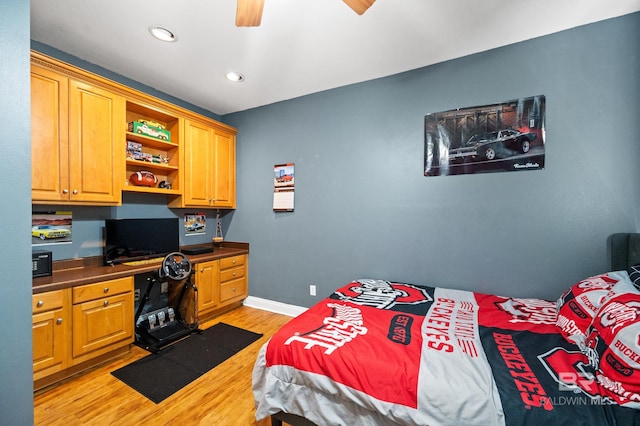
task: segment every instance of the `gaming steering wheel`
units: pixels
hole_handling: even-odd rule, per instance
[[[174,280],[181,280],[187,278],[191,272],[192,268],[192,265],[189,259],[183,254],[179,252],[172,252],[164,257],[159,273],[161,277],[166,276]]]

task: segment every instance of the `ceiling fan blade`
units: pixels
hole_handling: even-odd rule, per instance
[[[366,12],[366,10],[376,1],[374,0],[343,0],[347,5],[359,15],[361,15]]]
[[[264,0],[237,0],[236,26],[242,27],[260,26],[262,15],[264,4]]]

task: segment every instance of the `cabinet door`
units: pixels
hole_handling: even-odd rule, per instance
[[[68,78],[43,68],[32,66],[31,77],[31,136],[32,180],[32,201],[64,201],[69,199],[68,190],[69,186],[68,144]]]
[[[81,201],[119,204],[121,200],[121,187],[124,180],[125,122],[125,101],[123,97],[93,86],[72,80],[70,84],[69,117],[69,133],[70,201]]]
[[[183,196],[183,204],[191,206],[210,206],[212,195],[212,169],[211,154],[214,140],[214,136],[212,131],[209,127],[193,122],[185,120],[185,131],[184,148],[185,160],[184,164],[185,170],[185,184]]]
[[[73,305],[73,337],[72,352],[74,363],[79,363],[119,346],[118,344],[125,344],[133,341],[134,316],[133,307],[133,290],[129,292]]]
[[[236,162],[235,155],[235,136],[215,131],[214,160],[213,180],[212,185],[213,189],[212,200],[212,205],[216,207],[235,208],[236,203],[235,194],[235,166]]]
[[[217,307],[219,300],[219,284],[218,280],[219,264],[217,260],[197,264],[196,269],[195,280],[197,288],[198,308],[198,313],[201,313]]]
[[[65,350],[66,340],[64,313],[62,308],[34,314],[32,326],[33,357],[33,363],[34,381],[47,375],[64,369],[66,365],[65,358],[66,354]]]

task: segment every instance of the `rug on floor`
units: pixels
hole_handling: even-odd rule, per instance
[[[223,323],[219,323],[199,333],[194,333],[187,338],[164,348],[159,353],[153,353],[126,366],[112,372],[111,374],[155,403],[159,403],[255,341],[263,335]]]

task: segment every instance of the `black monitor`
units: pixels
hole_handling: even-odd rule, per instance
[[[105,263],[109,265],[121,263],[162,257],[169,253],[179,251],[179,223],[178,218],[155,218],[151,219],[105,219],[105,244],[104,251]]]

